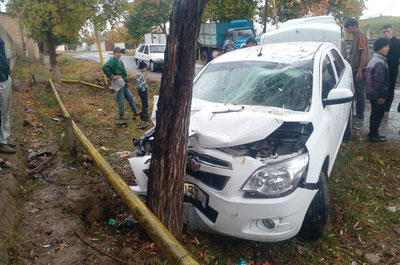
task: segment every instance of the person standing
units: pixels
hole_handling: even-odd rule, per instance
[[[224,42],[222,49],[222,54],[232,51],[236,49],[236,44],[237,44],[234,33],[232,31],[228,31],[226,34],[226,40]]]
[[[148,68],[147,64],[144,62],[140,62],[138,68],[139,70],[136,78],[138,86],[138,93],[142,103],[142,112],[141,110],[140,116],[141,120],[146,122],[149,121],[148,106],[148,92],[146,79],[144,75]]]
[[[126,70],[124,65],[121,59],[122,55],[122,49],[116,46],[113,50],[113,55],[108,61],[102,68],[102,69],[106,76],[112,80],[111,84],[111,88],[116,92],[116,98],[118,105],[118,110],[119,116],[115,119],[122,120],[128,120],[128,118],[124,117],[124,107],[125,99],[127,99],[131,109],[134,114],[133,119],[134,121],[135,117],[140,114],[137,111],[133,96],[129,89],[130,85]]]
[[[385,104],[385,115],[388,115],[394,98],[394,92],[397,78],[399,70],[400,50],[400,40],[393,36],[393,28],[391,24],[387,24],[382,27],[382,35],[387,38],[390,42],[390,48],[388,53],[386,56],[389,69],[389,84],[388,97]]]
[[[10,76],[10,72],[11,74],[9,63],[6,57],[5,49],[5,45],[4,41],[0,37],[0,152],[2,153],[13,154],[17,152],[14,148],[15,144],[9,142],[10,130],[10,122],[9,115],[11,103],[11,85],[12,81]]]
[[[385,102],[388,97],[389,79],[389,71],[386,56],[388,54],[390,42],[386,37],[381,37],[374,42],[374,49],[375,53],[368,65],[366,70],[365,79],[367,98],[370,101],[371,105],[370,124],[369,141],[374,142],[383,142],[387,140],[385,136],[380,136],[378,130],[385,111]]]
[[[355,118],[361,121],[364,119],[365,102],[364,89],[364,81],[365,69],[368,63],[369,59],[369,53],[368,42],[366,34],[358,28],[358,21],[350,17],[345,23],[344,27],[349,34],[353,34],[353,39],[352,46],[350,52],[349,62],[352,68],[353,74],[353,78],[355,93],[356,113]]]

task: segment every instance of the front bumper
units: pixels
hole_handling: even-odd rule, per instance
[[[275,198],[245,198],[244,192],[240,189],[253,172],[265,164],[259,160],[248,157],[235,157],[214,149],[204,149],[200,150],[189,150],[189,155],[193,152],[201,155],[197,157],[198,164],[195,172],[188,170],[185,183],[190,183],[192,187],[197,187],[191,198],[185,197],[184,215],[185,221],[189,223],[192,229],[215,233],[219,233],[248,240],[272,242],[285,240],[295,236],[299,231],[309,206],[318,190],[311,190],[299,187],[291,193],[283,197]],[[131,187],[138,193],[145,193],[147,189],[147,177],[145,173],[148,169],[150,156],[130,158],[130,162],[139,186]],[[268,228],[263,223],[263,218],[274,223],[274,228]],[[188,161],[189,169],[191,166]]]

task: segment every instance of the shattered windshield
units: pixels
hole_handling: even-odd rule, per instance
[[[313,70],[313,60],[309,59],[291,64],[284,64],[272,62],[236,62],[218,63],[210,64],[198,79],[194,85],[193,92],[193,97],[211,102],[222,103],[229,103],[243,105],[256,105],[277,107],[297,111],[308,111],[311,105]]]

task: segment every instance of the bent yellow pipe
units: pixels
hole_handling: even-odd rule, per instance
[[[102,86],[90,83],[85,81],[75,80],[61,79],[61,82],[68,83],[75,83],[82,84],[93,87],[103,89],[107,89],[107,87]]]
[[[78,127],[74,121],[72,121],[73,128],[76,135],[86,149],[106,176],[109,182],[124,201],[144,229],[164,254],[170,264],[185,265],[198,265],[197,261],[192,256],[166,228],[138,197],[132,191],[122,178],[118,175],[110,165],[94,147]],[[56,89],[52,80],[49,80],[56,98],[65,117],[69,118],[70,116],[63,103]]]

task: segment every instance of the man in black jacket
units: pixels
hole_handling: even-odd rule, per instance
[[[399,70],[400,50],[400,40],[393,36],[393,28],[391,24],[387,24],[382,27],[382,32],[383,36],[387,38],[390,42],[390,48],[389,52],[386,57],[387,58],[387,62],[389,69],[389,80],[388,97],[385,104],[385,108],[386,116],[390,110],[394,96],[394,91]]]
[[[10,121],[9,117],[11,98],[11,83],[10,70],[9,63],[6,57],[5,50],[5,45],[4,41],[0,37],[0,153],[6,153],[11,154],[16,153],[15,146],[15,144],[9,142],[10,130]]]

